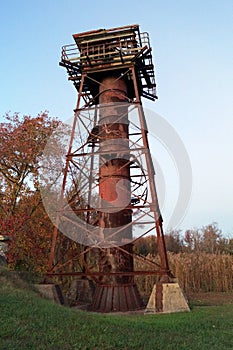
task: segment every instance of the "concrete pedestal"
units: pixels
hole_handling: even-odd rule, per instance
[[[160,284],[155,284],[154,286],[147,305],[145,313],[170,313],[190,311],[188,304],[183,292],[178,283],[164,283]]]

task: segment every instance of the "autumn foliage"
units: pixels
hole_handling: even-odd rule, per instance
[[[47,113],[42,113],[35,117],[25,116],[21,117],[17,114],[12,115],[6,115],[4,122],[0,124],[0,220],[1,234],[12,237],[8,252],[8,261],[9,267],[35,271],[41,271],[46,268],[46,264],[51,235],[52,225],[43,207],[39,190],[38,172],[41,155],[48,138],[59,123],[58,121],[49,117]]]

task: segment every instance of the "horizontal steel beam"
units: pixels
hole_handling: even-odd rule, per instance
[[[45,275],[50,276],[81,276],[79,277],[90,276],[98,277],[105,276],[126,276],[145,275],[162,275],[164,274],[164,270],[144,270],[146,271],[138,270],[140,271],[121,272],[76,272],[62,272],[64,273],[54,272],[48,273]]]

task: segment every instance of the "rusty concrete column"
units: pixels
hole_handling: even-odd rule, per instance
[[[129,138],[127,94],[127,87],[126,83],[123,79],[119,79],[119,74],[117,79],[113,76],[103,78],[100,85],[100,94],[99,101],[100,105],[99,128],[99,148],[100,152],[99,173],[99,192],[101,204],[103,211],[100,212],[99,219],[100,234],[110,246],[99,251],[99,268],[100,272],[104,273],[94,295],[93,305],[93,309],[104,312],[133,310],[141,308],[143,305],[132,275],[110,275],[108,273],[133,272],[133,263],[132,227],[130,224],[132,220],[132,213],[131,209],[126,208],[131,202],[129,147]]]
[[[132,240],[132,230],[131,226],[121,229],[132,221],[132,214],[130,209],[124,209],[131,201],[130,178],[129,152],[128,135],[127,93],[127,86],[124,80],[111,76],[103,79],[100,85],[100,96],[99,100],[100,106],[100,114],[99,123],[101,127],[100,142],[100,151],[109,153],[101,155],[99,173],[99,192],[103,206],[115,203],[116,211],[112,212],[110,208],[101,213],[99,224],[102,229],[102,233],[105,237],[105,231],[113,233],[109,243],[118,245],[127,240]],[[102,252],[101,251],[100,268],[105,272],[133,271],[133,257],[115,248],[109,248]],[[131,282],[132,277],[124,277],[118,276],[113,278],[105,276],[103,283],[112,283]],[[132,249],[131,245],[122,247],[131,253]],[[114,233],[118,228],[121,228],[120,234]]]

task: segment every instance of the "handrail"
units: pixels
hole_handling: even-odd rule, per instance
[[[60,58],[70,61],[78,61],[90,59],[91,59],[95,60],[107,57],[105,58],[111,59],[111,55],[113,57],[119,56],[120,54],[124,55],[122,57],[127,60],[127,58],[133,58],[139,54],[147,48],[147,47],[126,48],[122,48],[118,50],[117,49],[116,47],[114,51],[102,52],[98,52],[94,54],[81,56],[76,54],[80,54],[79,50],[78,50],[76,45],[75,44],[73,45],[69,45],[63,46],[62,51],[62,57]]]
[[[119,37],[113,37],[113,39],[119,39],[117,43],[115,40],[111,43],[111,41],[106,44],[105,43],[101,43],[94,45],[91,41],[83,41],[82,44],[85,51],[90,52],[99,51],[95,54],[86,54],[90,58],[94,58],[96,54],[99,57],[107,55],[106,54],[110,55],[116,53],[115,51],[118,51],[125,55],[127,52],[132,53],[140,51],[143,47],[148,46],[146,47],[150,48],[149,35],[147,32],[141,32],[140,35],[140,44],[136,37],[136,40],[139,46],[135,47],[131,46],[131,43],[120,39],[122,38],[119,34]],[[76,43],[72,44],[66,45],[62,47],[62,54],[61,58],[67,60],[71,60],[70,56],[77,56],[77,60],[85,58],[81,53]],[[113,51],[107,51],[112,48],[116,49]],[[86,43],[86,48],[85,46]]]

